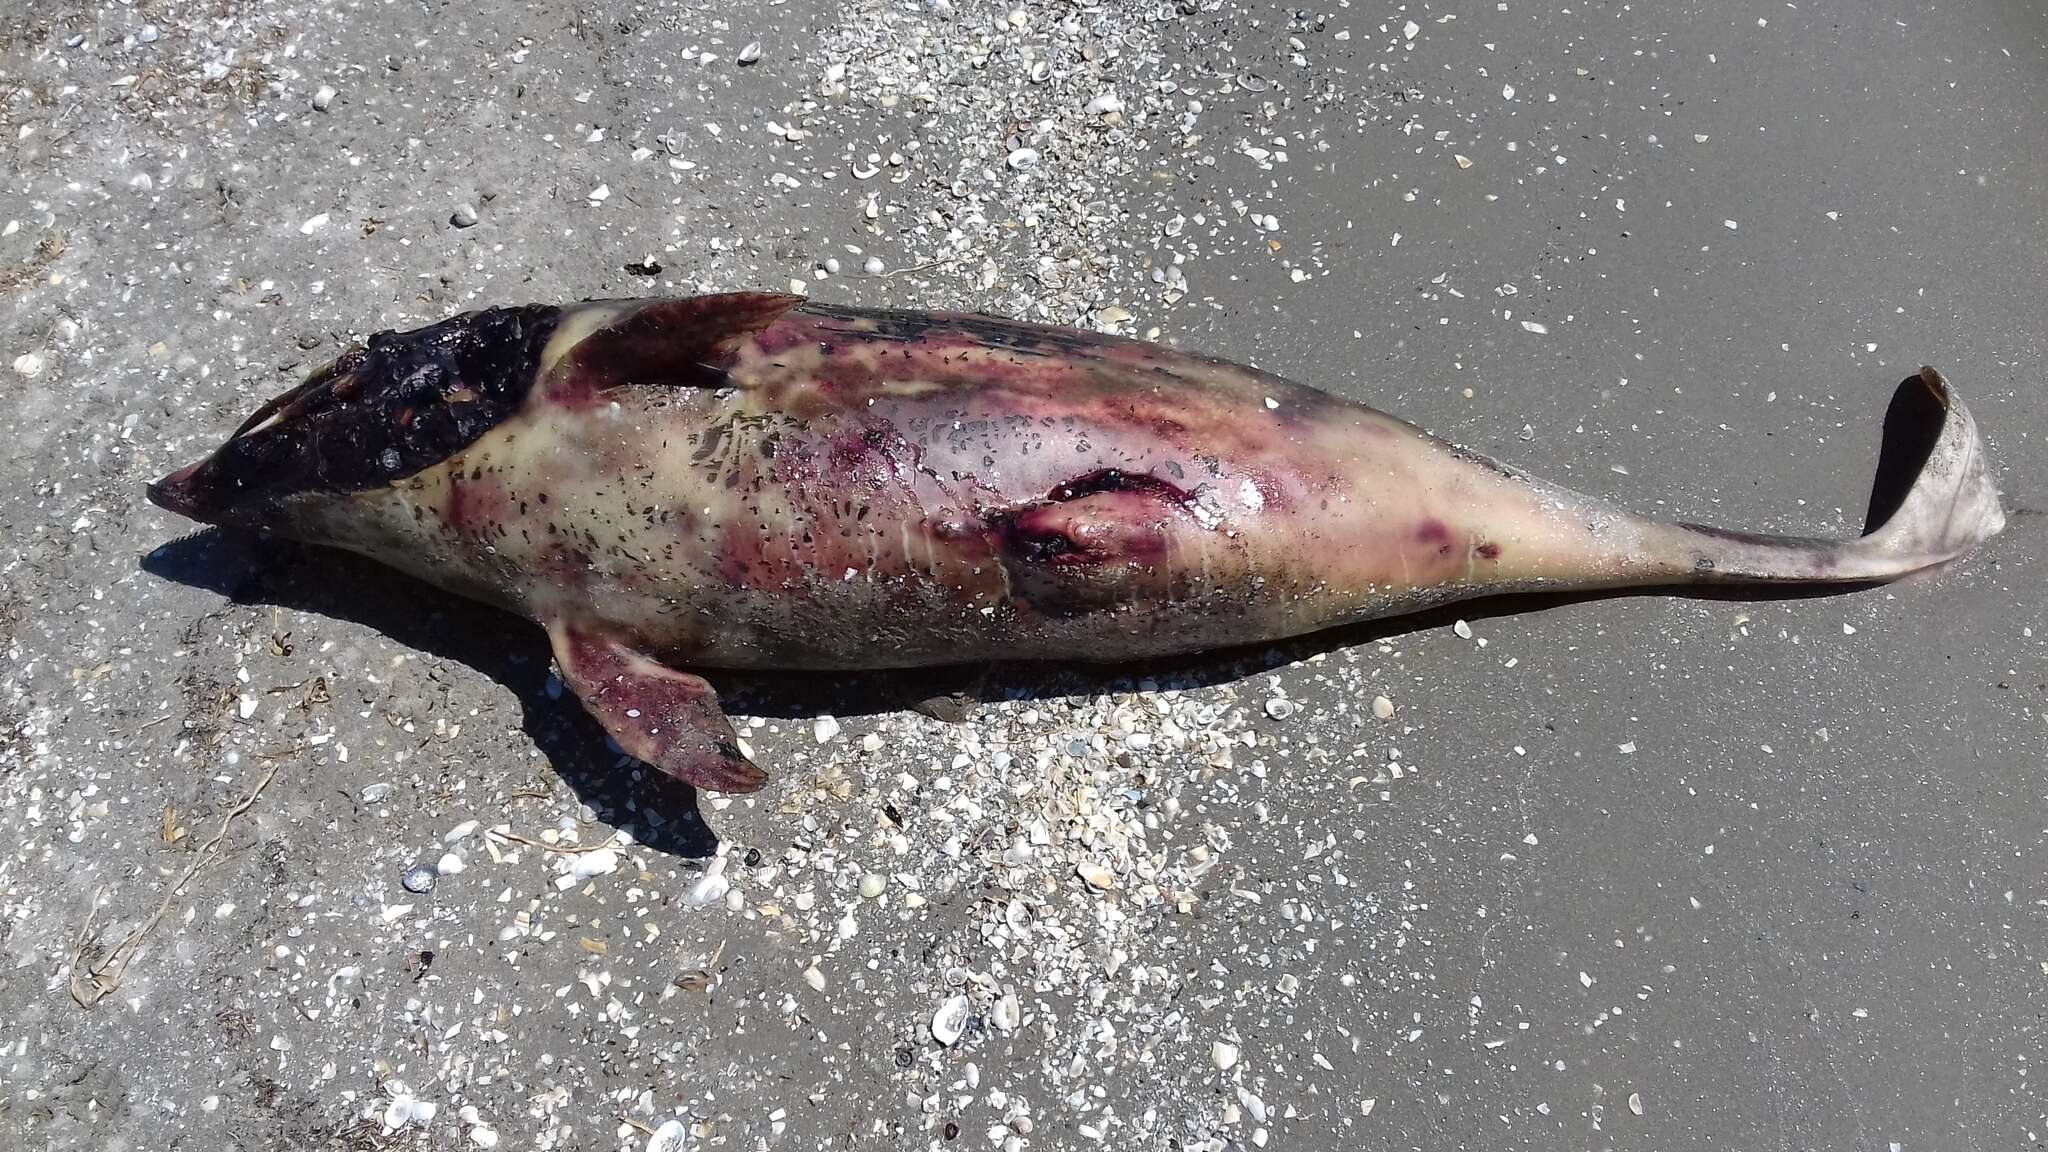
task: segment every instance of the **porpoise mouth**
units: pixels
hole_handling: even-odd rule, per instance
[[[355,372],[364,362],[365,349],[355,347],[288,390],[265,402],[240,424],[227,441],[207,457],[187,465],[146,486],[149,502],[192,520],[216,525],[263,526],[275,511],[279,497],[304,488],[308,449],[316,447],[313,434],[323,422],[314,413],[351,402]]]
[[[148,485],[145,493],[151,503],[190,519],[205,521],[200,501],[196,497],[196,479],[208,461],[202,460],[177,470]]]

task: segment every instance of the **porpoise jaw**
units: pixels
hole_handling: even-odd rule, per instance
[[[365,554],[453,591],[501,605],[546,627],[564,680],[626,751],[691,784],[739,792],[762,786],[698,668],[861,669],[1001,660],[1115,661],[1255,643],[1498,592],[1716,583],[1864,583],[1891,579],[1964,555],[2003,527],[2003,517],[1975,421],[1933,368],[1904,381],[1893,399],[1867,533],[1853,540],[1765,536],[1648,519],[1447,443],[1379,411],[1246,366],[1139,341],[976,315],[843,308],[770,293],[487,309],[409,333],[382,333],[260,409],[217,452],[150,485],[151,501],[194,520],[268,530]]]
[[[146,496],[151,503],[190,519],[204,523],[214,523],[209,517],[209,502],[200,493],[201,482],[199,475],[208,461],[200,460],[181,468],[146,486]]]

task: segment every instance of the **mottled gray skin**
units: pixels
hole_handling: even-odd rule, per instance
[[[974,316],[846,310],[763,293],[672,300],[603,302],[462,320],[436,330],[437,369],[393,335],[385,359],[347,358],[275,405],[216,455],[155,485],[153,499],[195,518],[262,527],[363,553],[547,625],[567,680],[626,749],[698,784],[758,787],[705,682],[676,668],[859,669],[1009,659],[1119,660],[1265,641],[1496,591],[1719,581],[1855,581],[1887,578],[1954,557],[2000,529],[2002,519],[1971,419],[1930,369],[1915,383],[1925,463],[1891,520],[1858,541],[1761,538],[1652,522],[1454,448],[1393,417],[1251,368],[1124,339]],[[346,458],[369,418],[422,429],[405,448],[438,458],[417,469],[387,450],[364,479],[345,461],[302,483],[224,482],[253,452],[296,435],[320,404],[358,423],[313,456]],[[405,376],[405,404],[363,416],[352,389],[391,391],[377,373]]]

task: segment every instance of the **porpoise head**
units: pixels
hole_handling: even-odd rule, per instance
[[[215,452],[148,485],[147,496],[156,505],[202,523],[290,533],[329,507],[420,473],[462,451],[520,407],[534,382],[542,352],[562,312],[548,305],[474,311],[412,331],[378,333],[259,408]]]

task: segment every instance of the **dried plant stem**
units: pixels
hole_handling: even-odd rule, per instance
[[[92,908],[74,946],[69,983],[70,995],[81,1007],[90,1008],[117,989],[127,966],[185,888],[205,867],[217,858],[217,852],[236,818],[249,810],[280,769],[273,760],[247,795],[225,814],[218,830],[199,850],[197,858],[167,890],[155,911],[140,925],[109,950],[103,958],[88,971],[81,971],[82,956],[91,938],[104,888],[95,891]]]

